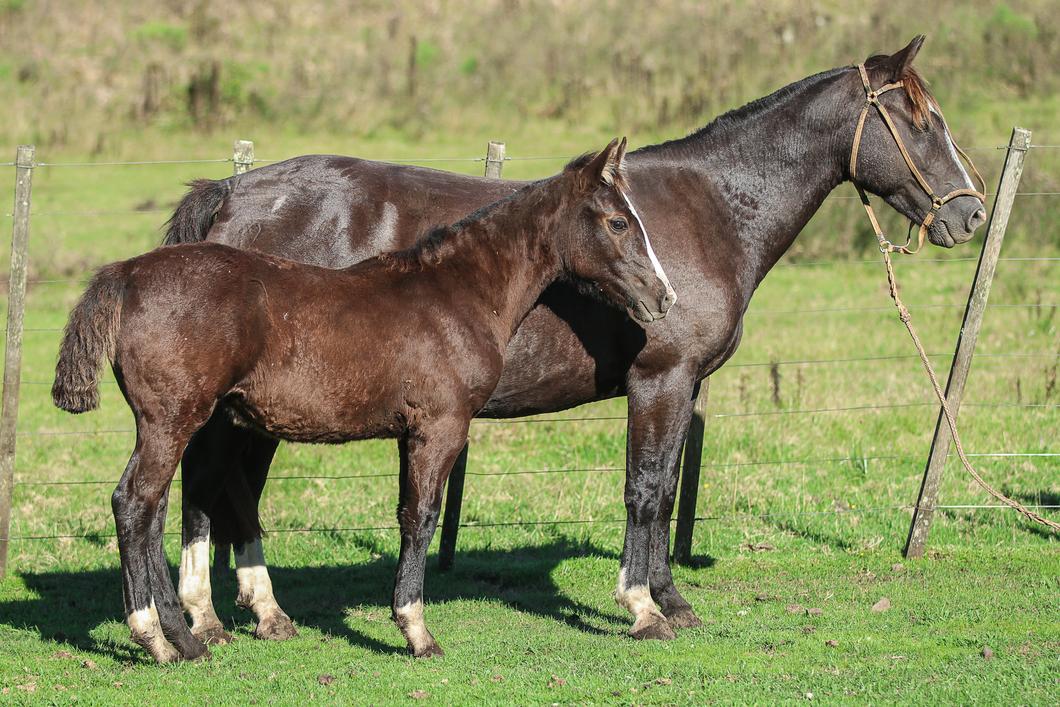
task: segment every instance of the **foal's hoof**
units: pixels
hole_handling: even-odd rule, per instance
[[[673,640],[677,638],[676,633],[665,618],[660,615],[658,616],[651,616],[643,620],[638,620],[634,625],[630,632],[631,637],[640,640]]]
[[[203,630],[197,631],[193,630],[193,635],[204,644],[207,646],[222,646],[230,644],[234,642],[234,638],[220,626],[215,626]]]
[[[413,646],[409,645],[409,649],[416,658],[423,658],[442,657],[445,655],[443,650],[437,642],[433,642],[417,650]]]
[[[175,644],[183,660],[191,662],[195,662],[203,660],[212,660],[212,654],[204,643],[192,637],[192,639]]]
[[[296,637],[299,635],[291,619],[285,614],[281,612],[267,617],[260,620],[255,630],[255,637],[261,640],[282,641]]]
[[[674,629],[682,629],[703,627],[703,623],[691,608],[685,608],[673,612],[667,616],[667,620],[670,626]]]

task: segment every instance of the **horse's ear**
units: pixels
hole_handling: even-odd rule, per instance
[[[887,62],[893,67],[890,82],[896,82],[905,78],[907,72],[911,67],[914,59],[917,55],[921,48],[925,39],[925,35],[917,35],[904,49],[891,56]]]
[[[614,184],[620,177],[627,146],[627,140],[624,136],[616,148],[615,145],[617,138],[609,144],[608,149],[610,156],[601,176],[601,180],[608,185]]]
[[[579,170],[579,185],[582,191],[588,192],[597,189],[601,183],[612,185],[619,176],[626,149],[626,139],[622,138],[621,142],[616,137],[590,161]]]

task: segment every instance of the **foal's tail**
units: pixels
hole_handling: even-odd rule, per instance
[[[65,330],[56,368],[56,375],[52,390],[53,403],[59,408],[72,413],[79,413],[96,409],[99,403],[98,382],[104,360],[112,361],[115,354],[116,333],[120,322],[125,286],[123,263],[114,263],[99,270],[72,311]]]
[[[204,242],[215,217],[223,205],[231,190],[229,179],[215,180],[200,179],[187,183],[190,189],[180,202],[167,224],[167,230],[164,244]]]

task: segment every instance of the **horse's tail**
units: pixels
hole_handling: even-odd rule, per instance
[[[101,267],[72,311],[66,326],[56,368],[56,375],[52,390],[53,403],[59,408],[72,413],[79,413],[96,409],[99,403],[98,383],[104,359],[113,361],[117,330],[120,323],[125,286],[125,276],[122,262]]]
[[[204,242],[216,215],[223,205],[231,190],[229,179],[217,180],[199,179],[188,183],[190,189],[180,202],[168,222],[164,244]]]

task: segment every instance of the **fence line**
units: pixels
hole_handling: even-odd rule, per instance
[[[776,518],[834,516],[854,514],[862,515],[886,511],[915,511],[915,505],[896,505],[859,508],[837,508],[819,511],[792,511],[776,513],[741,514],[721,516],[698,516],[693,519],[698,523],[711,522],[730,522]],[[502,527],[531,527],[626,523],[626,518],[608,518],[604,519],[579,519],[535,521],[468,522],[461,525],[462,529],[484,529]],[[271,535],[326,533],[330,534],[375,531],[395,531],[400,529],[398,525],[384,526],[289,528],[270,529],[266,532]],[[101,533],[89,533],[81,535],[71,534],[24,536],[12,536],[11,540],[24,541],[71,540],[84,540],[99,541],[113,536]],[[961,510],[1016,511],[1005,505],[983,505],[961,504],[957,505],[938,505],[935,510]],[[1037,504],[1024,506],[1033,510],[1059,510],[1060,505]],[[163,536],[180,537],[180,532],[166,531]],[[670,524],[678,523],[675,517]]]
[[[701,464],[701,469],[716,469],[761,466],[879,461],[890,459],[924,459],[927,455],[892,455],[873,457],[852,457],[811,460],[783,460],[748,462],[733,464]],[[855,410],[885,410],[903,407],[926,407],[932,403],[909,404],[708,415],[711,419],[739,418],[778,415],[820,414]],[[840,359],[737,363],[727,364],[726,368],[849,363],[918,358],[912,355]],[[186,160],[116,163],[39,163],[33,167],[126,166],[223,163],[240,161],[229,158],[216,160]],[[479,424],[507,424],[584,421],[625,421],[625,416],[611,417],[494,420],[474,420]],[[48,212],[32,215],[62,217],[74,216],[153,215],[170,212],[161,210],[136,210],[130,211]],[[796,310],[749,311],[748,314],[781,315],[890,310],[882,307],[869,307]],[[606,472],[624,471],[617,468],[598,469],[532,470],[513,472],[466,472],[473,476],[508,476],[545,473]],[[311,476],[272,476],[274,480],[334,480],[390,477],[394,474]],[[134,430],[99,430],[68,432],[19,432],[18,437],[95,434],[128,434]],[[838,265],[879,265],[877,260],[801,263],[781,263],[779,267],[804,267]],[[391,162],[490,162],[488,158],[445,158],[384,160]],[[1033,357],[1056,358],[1059,354],[1021,353],[977,354],[981,357]],[[95,482],[70,482],[16,483],[17,486],[45,486],[109,484],[109,481]],[[1053,457],[1060,455],[1028,453],[986,453],[972,456]],[[968,404],[967,407],[985,407],[1056,408],[1058,405],[1012,405]],[[1060,304],[998,304],[987,307],[1055,308]],[[908,261],[912,263],[954,263],[971,261],[975,258],[935,259]],[[603,521],[545,521],[533,523],[538,525],[607,522],[624,522],[620,519]],[[88,280],[32,280],[27,284],[38,285],[83,282]],[[568,157],[502,157],[501,161],[524,160],[560,160]],[[1000,262],[1056,261],[1060,258],[1003,258]],[[464,523],[459,527],[493,527],[523,523]],[[292,529],[278,532],[336,532],[340,529]],[[1018,196],[1057,196],[1055,192],[1026,192]],[[920,305],[911,309],[955,307],[959,304]],[[912,509],[911,505],[857,510],[861,512],[872,510]],[[57,328],[24,329],[24,332],[52,332],[62,330]],[[779,515],[833,514],[838,511],[823,511]],[[694,517],[695,522],[725,519],[721,517]],[[767,514],[732,516],[736,518],[771,517]],[[979,507],[936,505],[937,509]],[[857,197],[829,196],[830,200],[849,200]],[[51,385],[40,381],[22,381],[28,385]],[[41,536],[42,539],[87,536]],[[279,160],[253,159],[254,164]],[[1007,148],[999,146],[994,148],[970,148],[983,150]],[[1030,146],[1039,149],[1060,146]],[[931,354],[937,358],[951,354]],[[1007,508],[999,505],[981,508]],[[14,537],[10,539],[38,539]]]

